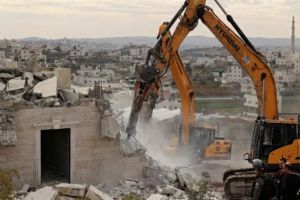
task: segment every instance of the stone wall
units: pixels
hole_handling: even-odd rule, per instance
[[[10,168],[18,170],[20,177],[18,181],[18,188],[26,183],[32,186],[38,186],[40,182],[40,176],[41,172],[40,165],[40,136],[41,130],[53,129],[70,128],[71,132],[71,183],[86,183],[90,184],[105,183],[112,183],[126,177],[133,178],[137,178],[142,175],[143,163],[144,161],[142,157],[125,158],[121,156],[118,143],[115,140],[104,137],[102,137],[100,127],[106,124],[100,125],[100,114],[97,109],[93,100],[89,100],[76,107],[26,109],[22,109],[15,112],[17,141],[16,146],[12,146],[6,147],[0,146],[0,169],[6,168]]]
[[[15,114],[13,109],[12,108],[3,106],[4,107],[0,107],[0,145],[5,146],[14,145],[16,144],[16,140],[15,121]]]

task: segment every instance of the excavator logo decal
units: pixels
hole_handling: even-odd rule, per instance
[[[239,52],[240,48],[230,36],[218,23],[215,27],[216,30],[221,34],[223,38],[225,38],[230,45],[238,52]]]

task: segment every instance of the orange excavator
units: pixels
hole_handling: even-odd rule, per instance
[[[200,19],[231,54],[245,71],[252,81],[255,87],[258,101],[258,116],[255,121],[250,152],[244,155],[244,158],[250,162],[257,158],[263,160],[266,165],[266,172],[271,173],[276,172],[281,158],[286,158],[293,166],[296,170],[300,171],[300,162],[299,115],[295,113],[283,114],[278,114],[277,93],[274,78],[270,68],[267,64],[265,57],[257,51],[230,15],[229,16],[217,0],[215,1],[225,14],[229,22],[237,32],[235,32],[219,19],[210,7],[207,6],[205,0],[186,0],[182,6],[170,22],[164,23],[160,28],[160,32],[157,43],[149,52],[148,57],[136,85],[136,91],[128,126],[127,131],[129,136],[134,135],[135,128],[139,112],[144,101],[155,102],[150,100],[149,94],[159,89],[159,84],[160,79],[170,67],[175,81],[180,78],[180,74],[186,73],[183,69],[179,67],[181,62],[178,53],[178,49],[185,38],[197,25]],[[255,177],[253,168],[245,169],[233,169],[225,172],[223,177],[225,194],[231,199],[239,199],[249,196],[252,183]],[[191,109],[194,109],[192,101],[194,95],[187,80],[183,80],[177,87],[186,92],[184,98],[181,96],[183,102],[181,105],[186,108],[187,114],[181,119],[193,122],[189,114]],[[188,128],[188,127],[183,127],[182,141],[188,145],[190,138]],[[171,35],[170,30],[179,18],[179,22]],[[177,72],[178,78],[173,72]]]
[[[156,101],[159,96],[159,92],[161,79],[169,68],[178,89],[181,101],[181,129],[175,138],[171,139],[170,144],[162,148],[167,155],[178,155],[176,154],[184,149],[196,155],[195,157],[199,160],[216,159],[230,159],[231,155],[231,141],[222,137],[218,136],[215,127],[199,126],[195,124],[195,104],[194,93],[192,89],[192,85],[177,51],[175,53],[166,67],[165,64],[155,61],[151,64],[155,67],[143,68],[142,66],[138,66],[135,73],[138,74],[137,81],[135,87],[135,95],[133,103],[128,126],[126,132],[130,135],[134,133],[139,114],[143,106],[143,120],[147,121],[151,118],[153,109],[154,109]],[[164,36],[161,44],[166,43],[171,38],[171,34],[169,33]],[[160,28],[159,35],[165,29],[168,23],[163,23]],[[155,51],[157,52],[159,47],[162,51],[164,46],[156,47],[152,49],[150,55]],[[154,78],[155,72],[164,72]],[[147,63],[151,62],[149,57],[146,62]],[[159,52],[162,56],[164,52]]]

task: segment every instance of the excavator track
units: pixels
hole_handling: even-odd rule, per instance
[[[237,173],[246,172],[254,171],[254,168],[243,168],[241,169],[231,169],[224,172],[223,177],[223,183],[225,183],[225,182],[228,177],[233,175]]]
[[[247,168],[245,169],[230,170],[226,172],[225,173],[223,178],[224,180],[224,188],[225,194],[227,199],[235,200],[242,199],[249,197],[250,197],[252,185],[255,179],[255,172],[253,168]]]

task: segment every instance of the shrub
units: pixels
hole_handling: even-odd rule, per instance
[[[201,175],[202,177],[200,181],[197,184],[195,189],[189,189],[187,192],[189,199],[190,200],[205,200],[206,198],[206,196],[209,190],[210,178],[210,176],[208,172],[203,172]]]
[[[6,170],[0,169],[0,199],[11,200],[15,199],[14,198],[13,192],[14,190],[14,186],[13,182],[14,178],[19,178],[18,172],[17,171],[12,169]]]

